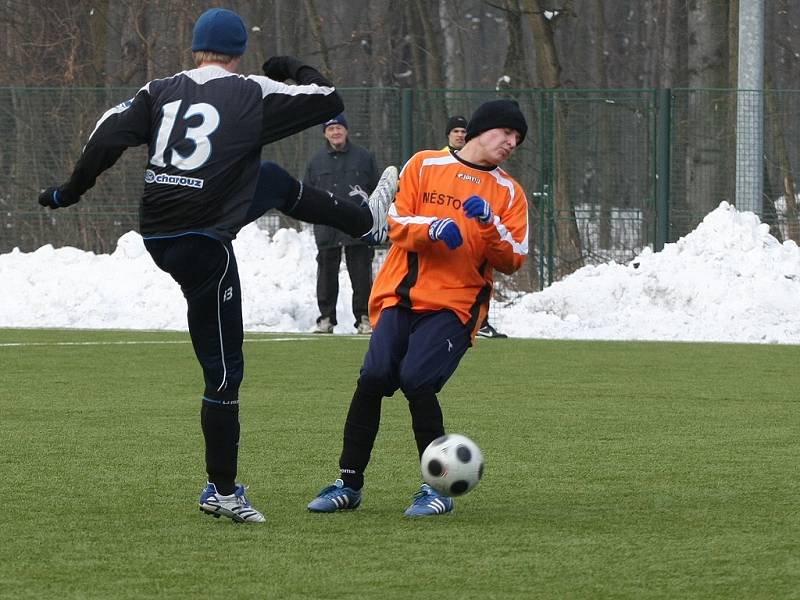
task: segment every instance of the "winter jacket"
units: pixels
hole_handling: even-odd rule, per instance
[[[305,171],[304,182],[314,187],[326,190],[338,197],[360,203],[368,198],[377,184],[379,177],[379,172],[374,154],[363,147],[353,144],[348,140],[343,150],[334,150],[326,140],[325,147],[316,152],[310,160]],[[341,231],[325,225],[315,225],[314,230],[316,242],[319,249],[365,243],[359,239],[351,237]]]

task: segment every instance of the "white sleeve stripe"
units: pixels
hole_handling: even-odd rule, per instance
[[[513,205],[515,198],[515,189],[512,181],[506,177],[504,172],[498,168],[491,171],[492,176],[494,177],[499,185],[506,187],[509,191],[509,198],[508,209]]]
[[[415,224],[424,224],[429,225],[439,217],[409,216],[400,216],[398,215],[395,203],[391,203],[388,216],[399,225],[405,226]]]
[[[97,122],[88,139],[87,142],[93,137],[100,125],[112,115],[121,113],[128,109],[132,104],[135,96],[106,111]],[[140,89],[137,94],[141,91],[144,90],[149,92],[149,83]]]
[[[237,77],[251,81],[259,85],[263,98],[271,94],[276,93],[293,96],[306,94],[311,95],[329,95],[335,91],[335,87],[325,86],[320,86],[316,84],[298,85],[289,85],[271,79],[262,75],[244,75],[230,72],[220,67],[213,66],[189,70],[179,73],[188,77],[198,84],[201,85],[213,80],[226,77]]]
[[[273,80],[265,76],[255,75],[250,75],[246,78],[260,85],[262,92],[262,97],[266,97],[271,94],[281,94],[293,96],[306,95],[322,95],[326,96],[335,92],[335,88],[330,86],[321,86],[316,84],[296,85],[288,85],[284,83]]]
[[[393,221],[400,225],[405,226],[417,224],[424,224],[429,225],[438,218],[434,217],[423,217],[419,216],[409,217],[403,217],[390,215]]]
[[[422,172],[425,167],[433,166],[451,164],[457,161],[455,157],[451,154],[449,152],[446,156],[427,158],[423,160],[420,166],[420,170],[419,174],[420,180],[422,177]]]
[[[509,243],[514,253],[524,256],[528,254],[528,229],[527,214],[526,217],[525,236],[521,242],[516,242],[513,238],[510,232],[502,222],[498,216],[494,216],[494,224],[502,241]]]
[[[457,159],[453,155],[448,153],[447,155],[438,157],[433,157],[427,158],[422,161],[422,167],[433,165],[442,165],[449,164],[457,162]]]

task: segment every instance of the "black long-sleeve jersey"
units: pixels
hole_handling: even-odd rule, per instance
[[[288,85],[263,76],[234,74],[216,65],[209,65],[151,81],[141,88],[133,98],[107,111],[97,123],[69,180],[62,188],[68,195],[80,196],[94,185],[97,177],[116,162],[127,147],[149,144],[148,163],[145,172],[145,185],[140,207],[140,231],[144,238],[163,237],[195,232],[221,239],[232,239],[247,221],[257,179],[262,146],[323,122],[342,112],[344,107],[339,94],[321,74],[311,67],[303,66],[296,75],[298,85]]]

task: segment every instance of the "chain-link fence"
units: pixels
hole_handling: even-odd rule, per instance
[[[444,147],[446,118],[457,113],[468,117],[481,102],[501,96],[517,99],[529,122],[528,136],[504,168],[521,183],[529,199],[530,255],[526,266],[513,277],[500,277],[497,300],[512,298],[519,292],[536,291],[584,265],[608,261],[626,262],[647,246],[656,248],[687,233],[722,200],[734,202],[736,175],[736,90],[723,90],[403,90],[392,88],[342,89],[351,139],[375,152],[380,165],[400,164],[418,149]],[[135,94],[136,88],[10,88],[0,88],[0,225],[0,253],[16,247],[27,252],[47,243],[57,246],[70,245],[99,252],[112,251],[120,235],[137,227],[138,199],[142,189],[146,156],[144,148],[130,149],[77,206],[60,212],[40,209],[36,203],[38,189],[64,181],[101,113]],[[778,238],[799,240],[794,173],[800,166],[800,151],[793,141],[800,122],[800,92],[781,91],[764,93],[764,218]],[[300,179],[308,159],[324,142],[321,128],[316,127],[264,148],[263,156],[282,165]],[[299,224],[279,215],[267,218],[271,228]]]

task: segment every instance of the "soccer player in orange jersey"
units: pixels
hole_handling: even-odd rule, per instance
[[[373,285],[369,308],[373,332],[346,420],[339,478],[307,505],[312,512],[331,512],[359,507],[365,472],[379,427],[382,398],[400,389],[408,400],[417,448],[420,457],[430,442],[445,433],[442,412],[437,396],[471,345],[488,309],[495,269],[510,275],[521,267],[528,251],[528,222],[527,201],[521,186],[500,167],[526,137],[527,123],[517,103],[508,99],[483,103],[468,122],[465,146],[456,155],[444,149],[417,152],[402,169],[398,193],[389,213],[391,247]],[[453,510],[453,500],[423,484],[405,513],[409,516],[440,515]]]

